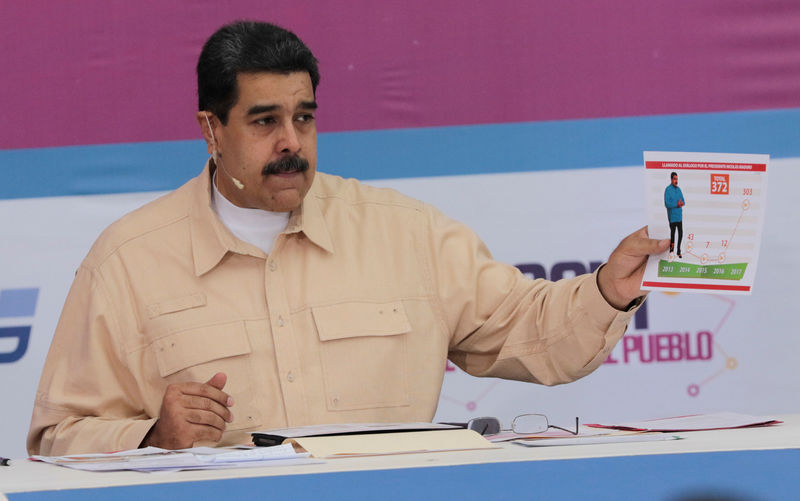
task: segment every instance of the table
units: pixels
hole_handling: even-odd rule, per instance
[[[780,416],[784,424],[772,427],[681,433],[682,440],[649,442],[529,448],[505,443],[500,449],[335,459],[322,464],[229,470],[175,472],[151,474],[132,472],[90,473],[17,459],[8,467],[0,467],[0,490],[9,501],[102,499],[126,500],[227,499],[383,499],[501,499],[684,500],[800,500],[800,415]]]

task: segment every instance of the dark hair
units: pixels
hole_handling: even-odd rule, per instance
[[[269,23],[252,21],[236,21],[217,30],[205,43],[197,64],[198,90],[198,106],[200,111],[210,111],[216,115],[223,124],[227,123],[229,112],[238,99],[237,77],[239,73],[253,73],[262,72],[285,73],[297,71],[305,71],[309,73],[314,93],[320,78],[316,59],[306,45],[293,33],[278,26]]]
[[[678,175],[677,173],[673,171],[670,176],[670,180],[671,180]]]

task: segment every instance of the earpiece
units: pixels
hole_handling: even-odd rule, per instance
[[[216,141],[210,121],[207,113],[204,116],[207,122],[212,141],[212,157],[215,163],[219,165],[226,175],[228,175],[236,187],[240,190],[244,190],[244,184],[239,180],[228,172],[220,158],[217,149]]]

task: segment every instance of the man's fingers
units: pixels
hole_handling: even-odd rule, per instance
[[[643,255],[647,255],[658,254],[662,253],[669,247],[670,239],[665,239],[657,240],[648,238],[643,241],[640,248],[643,254]]]
[[[228,408],[233,405],[233,398],[226,393],[208,384],[191,382],[182,383],[180,388],[182,393],[185,395],[191,395],[209,398]]]
[[[224,430],[212,426],[202,425],[194,425],[194,437],[193,444],[199,442],[211,442],[216,443],[220,441]]]
[[[189,409],[195,409],[213,412],[219,416],[225,421],[229,423],[232,422],[233,418],[231,411],[226,407],[214,400],[204,397],[192,395],[183,395],[182,398],[183,402],[182,403],[183,407]]]
[[[641,257],[653,254],[659,254],[665,251],[669,245],[669,239],[658,240],[649,238],[647,226],[645,226],[630,235],[621,242],[619,248],[623,253],[630,256]]]
[[[210,426],[223,431],[225,430],[226,424],[224,420],[220,416],[213,412],[195,409],[187,409],[185,416],[186,421],[193,424]]]
[[[219,390],[223,389],[227,381],[227,374],[220,372],[214,375],[206,384],[215,388]],[[229,407],[233,405],[233,398],[228,395],[226,402],[223,404]]]
[[[143,443],[171,449],[188,447],[195,442],[203,441],[218,442],[226,428],[226,422],[233,422],[233,416],[228,407],[233,406],[233,399],[221,389],[225,386],[227,378],[224,373],[217,373],[207,383],[191,382],[169,384],[163,397],[158,420]]]
[[[225,373],[220,372],[215,374],[212,378],[205,383],[219,390],[223,389],[227,381],[227,377]]]

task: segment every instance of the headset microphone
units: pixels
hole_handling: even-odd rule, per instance
[[[244,184],[238,179],[229,173],[225,167],[218,154],[216,145],[216,141],[211,124],[207,113],[204,116],[207,122],[212,141],[212,145],[213,149],[212,154],[215,164],[218,164],[225,173],[232,181],[236,187],[240,190],[244,190]]]

